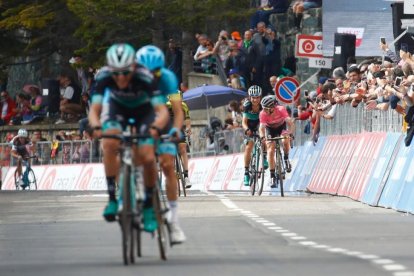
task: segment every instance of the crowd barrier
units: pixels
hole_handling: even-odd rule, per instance
[[[406,147],[403,142],[403,134],[378,132],[379,133],[365,133],[339,136],[321,137],[315,145],[311,142],[307,142],[302,146],[292,149],[290,155],[293,171],[286,176],[284,188],[286,192],[306,191],[310,192],[346,196],[370,205],[396,209],[400,211],[414,213],[414,147]],[[248,192],[249,187],[243,186],[244,162],[242,153],[189,159],[189,175],[193,186],[192,190],[235,190]],[[39,190],[106,190],[104,171],[101,164],[73,164],[65,165],[33,166],[38,182]],[[3,180],[2,190],[14,190],[14,167],[2,168]],[[265,176],[265,196],[270,190],[268,184],[270,172],[266,171]],[[272,191],[277,195],[278,190]]]

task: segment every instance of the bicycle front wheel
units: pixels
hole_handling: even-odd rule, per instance
[[[159,247],[160,254],[160,258],[163,260],[167,260],[167,252],[169,244],[169,237],[168,224],[164,214],[166,211],[163,207],[161,203],[161,198],[160,191],[159,187],[157,187],[153,196],[153,202],[158,224],[157,233],[157,239]]]
[[[131,179],[131,167],[125,164],[122,169],[122,174],[120,179],[122,182],[122,209],[120,215],[120,222],[122,234],[122,248],[124,264],[127,265],[135,262],[134,247],[134,230],[132,220],[133,211],[132,213],[131,194],[131,187],[130,183]]]
[[[253,150],[253,153],[251,157],[249,168],[250,179],[249,183],[250,187],[251,195],[254,196],[256,191],[257,183],[257,167],[256,167],[258,155],[257,157],[257,152],[254,148]]]
[[[284,197],[284,193],[283,180],[284,176],[282,156],[280,150],[276,150],[276,162],[277,173],[277,180],[279,184],[280,189],[281,197]]]
[[[260,148],[259,152],[261,153],[260,163],[258,164],[258,179],[261,179],[260,180],[260,185],[258,180],[258,194],[259,196],[262,194],[264,185],[264,174],[265,170],[264,165],[265,156],[261,148]],[[259,165],[260,164],[260,167]]]
[[[30,168],[28,172],[28,185],[29,183],[28,189],[31,190],[37,190],[37,182],[36,177],[34,173],[33,169]]]

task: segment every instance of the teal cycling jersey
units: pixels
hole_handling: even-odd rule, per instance
[[[256,112],[253,111],[253,106],[251,101],[250,100],[246,100],[243,104],[243,117],[247,118],[250,121],[259,121],[259,114],[262,109],[260,105],[260,107],[258,111]]]
[[[91,100],[92,104],[101,104],[108,103],[110,99],[111,99],[124,106],[130,108],[135,108],[151,102],[153,106],[164,104],[167,98],[157,88],[152,74],[146,68],[138,66],[132,74],[133,74],[128,87],[124,89],[119,89],[113,77],[111,72],[108,68],[101,70],[96,79],[96,82],[92,90],[92,95]]]
[[[176,94],[178,90],[178,82],[177,78],[174,73],[170,70],[165,68],[161,68],[160,71],[160,76],[158,80],[158,88],[164,95],[164,96],[168,97],[169,95]]]

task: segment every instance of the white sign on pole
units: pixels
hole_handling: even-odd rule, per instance
[[[330,58],[309,58],[309,67],[312,68],[326,68],[331,69],[332,67],[332,59]]]
[[[404,14],[414,14],[414,0],[404,0]]]

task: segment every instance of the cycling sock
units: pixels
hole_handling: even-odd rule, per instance
[[[106,177],[107,183],[107,187],[109,196],[109,200],[112,201],[116,201],[115,190],[116,190],[115,185],[115,178],[114,176],[108,177],[110,176]]]
[[[144,208],[147,208],[152,207],[153,204],[152,201],[154,188],[150,188],[146,187],[145,190],[145,195]]]
[[[275,178],[276,177],[275,174],[275,170],[270,170],[270,176],[271,178]]]
[[[249,168],[247,167],[245,167],[245,175],[249,175]]]
[[[183,172],[184,176],[185,179],[187,177],[188,179],[188,170],[184,170],[184,174]]]
[[[171,214],[171,223],[178,223],[177,208],[178,206],[177,201],[169,201],[169,203]]]

